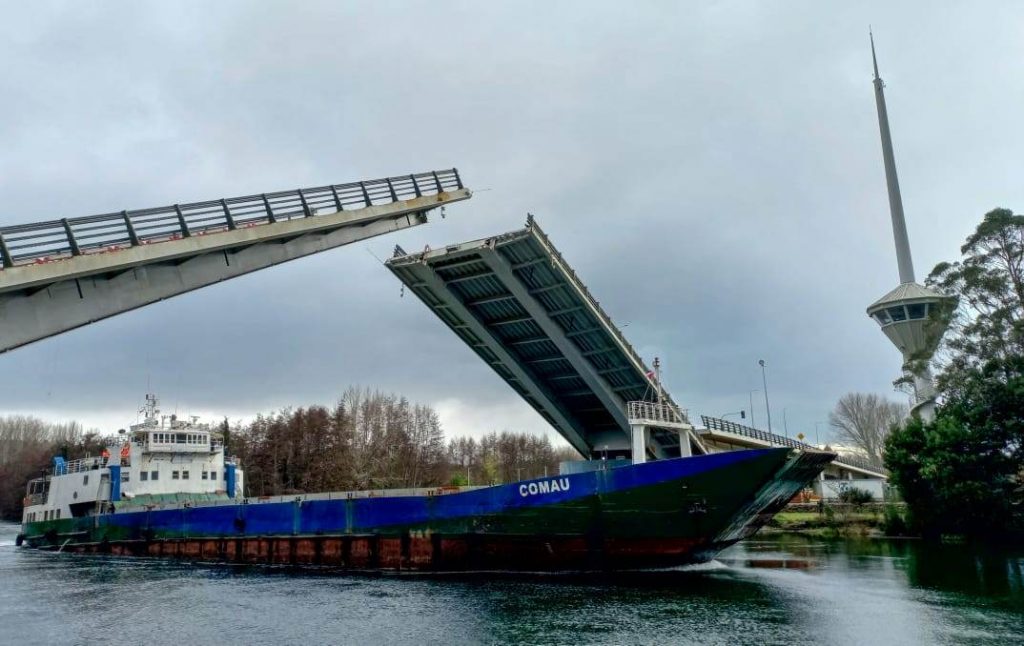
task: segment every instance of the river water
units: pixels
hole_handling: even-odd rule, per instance
[[[48,553],[14,548],[17,525],[0,522],[0,644],[76,644],[165,645],[218,644],[453,644],[498,643],[556,644],[1023,644],[1024,636],[1024,554],[953,546],[929,546],[910,541],[825,541],[794,536],[761,538],[731,548],[715,563],[687,570],[611,576],[355,576],[321,572]]]

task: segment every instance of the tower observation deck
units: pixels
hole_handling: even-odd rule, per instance
[[[408,255],[398,247],[394,257],[385,263],[394,274],[573,446],[586,457],[633,457],[634,462],[705,452],[686,415],[658,385],[651,372],[532,218],[523,229],[484,239]]]
[[[5,351],[154,302],[270,266],[375,236],[425,223],[430,210],[472,197],[455,168],[394,177],[145,209],[0,227],[0,353]]]

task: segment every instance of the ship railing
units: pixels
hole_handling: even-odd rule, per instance
[[[724,432],[751,438],[776,446],[784,446],[802,450],[821,451],[818,447],[786,437],[726,420],[705,416],[700,417],[706,428],[712,431]],[[839,455],[833,462],[876,473],[887,474],[888,470],[883,466],[868,460],[846,455]]]
[[[99,469],[107,465],[108,459],[101,456],[93,456],[79,459],[67,462],[61,473],[54,475],[59,475],[83,472]]]
[[[0,270],[22,265],[37,264],[93,253],[106,253],[138,246],[301,218],[313,217],[397,202],[464,188],[456,168],[407,175],[208,201],[55,220],[37,223],[0,227]]]
[[[646,401],[629,401],[627,405],[627,416],[631,423],[655,425],[666,424],[675,426],[684,425],[689,425],[688,411],[669,403],[662,403]]]

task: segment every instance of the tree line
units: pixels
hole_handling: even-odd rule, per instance
[[[494,484],[558,473],[558,462],[580,458],[571,447],[555,448],[547,437],[511,431],[491,432],[479,438],[446,438],[435,409],[394,394],[350,387],[333,406],[312,405],[260,415],[247,424],[223,422],[220,427],[228,454],[238,457],[244,471],[247,496],[281,495],[324,491]],[[56,454],[71,459],[101,454],[103,447],[98,431],[87,431],[77,422],[51,424],[29,416],[0,416],[0,519],[20,520],[26,482],[47,472]]]
[[[429,406],[414,404],[401,396],[353,388],[346,391],[333,408],[316,405],[258,416],[253,422],[232,428],[226,421],[223,426],[228,452],[239,457],[245,471],[247,494],[257,496],[319,491],[425,487],[445,485],[492,484],[557,473],[559,461],[580,458],[571,448],[555,449],[547,437],[506,431],[490,433],[479,439],[461,437],[446,440],[436,412]]]

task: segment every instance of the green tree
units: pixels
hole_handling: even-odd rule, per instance
[[[962,261],[950,263],[941,263],[934,268],[926,282],[931,286],[959,298],[959,307],[948,314],[951,328],[945,339],[943,353],[948,359],[938,378],[940,392],[948,396],[954,396],[972,388],[971,382],[977,378],[996,379],[1005,382],[1016,375],[1024,374],[1024,217],[1006,209],[995,209],[984,216],[983,220],[961,248]]]
[[[892,481],[899,489],[911,512],[911,522],[915,529],[927,535],[955,534],[979,536],[999,536],[1016,522],[1013,512],[1017,498],[1017,473],[1020,467],[1019,459],[1006,451],[1007,445],[992,419],[987,423],[962,417],[960,410],[952,411],[943,406],[934,421],[926,424],[916,417],[889,436],[886,458]],[[1016,388],[1024,395],[1022,383]]]
[[[1004,535],[1009,527],[1021,528],[1021,479],[1024,462],[1024,217],[1003,208],[990,211],[961,248],[962,261],[938,264],[927,280],[928,284],[958,298],[958,308],[938,315],[947,317],[951,327],[942,347],[938,385],[942,399],[934,421],[926,424],[916,418],[891,433],[886,444],[886,463],[910,510],[912,523],[925,534]]]

